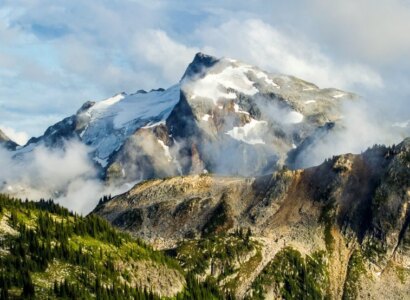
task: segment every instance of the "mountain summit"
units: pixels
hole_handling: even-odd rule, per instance
[[[256,67],[228,58],[216,58],[199,52],[188,67],[179,83],[165,90],[139,91],[133,94],[122,93],[98,102],[88,101],[73,115],[48,128],[42,137],[31,139],[26,146],[18,150],[17,154],[23,154],[41,145],[48,147],[64,147],[64,141],[75,139],[93,148],[91,159],[101,168],[102,179],[118,184],[152,178],[208,172],[223,174],[260,175],[274,171],[287,160],[287,164],[297,166],[299,158],[303,156],[303,149],[327,132],[332,131],[339,121],[341,104],[354,98],[352,94],[334,89],[320,89],[315,85],[291,76],[268,73]]]

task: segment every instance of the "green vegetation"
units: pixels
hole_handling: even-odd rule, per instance
[[[284,299],[323,299],[328,298],[326,295],[329,285],[326,256],[324,251],[315,252],[312,256],[307,256],[303,258],[300,252],[288,247],[281,250],[274,258],[264,269],[256,279],[252,285],[253,294],[251,299],[263,299],[268,289],[274,289],[275,293]]]
[[[393,266],[393,267],[398,278],[402,284],[405,284],[406,279],[410,274],[409,270],[401,266]]]
[[[357,290],[361,274],[362,275],[366,273],[365,269],[362,256],[360,250],[355,250],[352,254],[349,261],[345,284],[344,286],[343,297],[344,300],[351,299],[357,299]]]
[[[182,269],[175,260],[124,233],[117,232],[109,223],[94,215],[83,217],[74,214],[50,201],[31,202],[13,199],[0,194],[0,218],[2,224],[0,228],[0,299],[112,299],[160,299],[155,294],[157,287],[152,285],[148,265],[157,270],[163,275],[168,272],[171,282],[181,281],[181,286],[186,281],[185,289],[174,295],[174,299],[219,299],[223,298],[216,285],[209,281],[199,282],[194,275],[189,273],[184,277]]]
[[[226,290],[234,292],[236,289],[244,283],[244,281],[248,279],[253,271],[261,264],[262,260],[262,254],[260,250],[261,249],[257,249],[255,255],[241,265],[235,277],[234,277],[227,282],[224,287]]]
[[[385,246],[381,240],[375,237],[371,237],[373,238],[366,239],[362,244],[362,246],[363,256],[367,259],[371,261],[376,262],[386,253],[386,249]]]
[[[184,292],[177,295],[176,300],[185,300],[191,299],[206,300],[210,300],[225,299],[231,297],[230,295],[226,296],[221,292],[218,287],[216,282],[211,278],[207,278],[204,282],[200,283],[194,274],[188,272],[187,279],[187,288]]]
[[[329,201],[324,207],[323,207],[319,221],[320,220],[324,225],[324,236],[326,248],[329,253],[333,253],[334,249],[335,240],[332,234],[332,230],[335,211],[334,206],[334,202],[330,200]]]
[[[242,229],[237,230],[234,234],[213,236],[205,239],[193,240],[181,242],[177,248],[177,258],[181,263],[182,267],[190,272],[197,274],[202,274],[211,266],[216,264],[221,267],[222,270],[221,275],[225,276],[231,274],[234,270],[234,263],[241,257],[255,249],[255,244],[250,239],[251,232],[244,233]]]
[[[104,196],[100,198],[96,208],[97,209],[99,208],[108,202],[112,200],[112,196],[110,195],[104,195]]]
[[[409,164],[410,162],[410,151],[403,152],[400,157],[403,162]]]
[[[230,208],[228,203],[224,198],[219,205],[215,209],[212,216],[204,226],[203,231],[204,236],[210,236],[221,233],[232,227],[233,222],[229,216],[229,212]],[[222,197],[226,197],[225,193]]]
[[[248,267],[247,263],[255,256],[259,253],[260,258],[260,253],[258,244],[251,239],[252,234],[250,229],[245,230],[241,228],[230,234],[222,234],[196,240],[192,240],[181,242],[175,250],[174,255],[184,269],[189,272],[195,275],[205,276],[209,276],[210,280],[214,280],[229,292],[234,292],[236,286],[231,280],[225,284],[221,282],[229,276],[245,274],[245,272]]]

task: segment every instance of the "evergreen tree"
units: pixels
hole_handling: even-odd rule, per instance
[[[23,274],[22,278],[23,288],[22,296],[27,299],[30,299],[34,297],[35,295],[35,289],[30,275],[29,272],[25,271]]]

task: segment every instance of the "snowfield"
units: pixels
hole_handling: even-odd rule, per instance
[[[267,129],[267,121],[259,121],[252,118],[250,122],[241,127],[233,127],[233,129],[225,133],[230,136],[234,139],[252,145],[261,144],[265,144],[263,137]]]
[[[217,105],[219,100],[234,99],[237,97],[236,93],[226,91],[232,89],[244,94],[252,96],[258,93],[258,89],[254,87],[254,82],[250,81],[246,73],[253,69],[249,66],[241,64],[231,63],[232,64],[219,71],[219,63],[208,71],[206,76],[189,80],[183,83],[183,89],[189,91],[192,100],[200,98],[204,98],[213,101],[214,105]]]
[[[84,129],[80,134],[83,141],[95,149],[96,153],[94,160],[102,166],[106,166],[108,157],[115,151],[119,149],[129,135],[133,134],[138,129],[144,127],[155,126],[161,123],[165,122],[175,105],[178,103],[180,94],[180,86],[177,84],[164,91],[153,91],[146,93],[139,93],[128,95],[120,94],[108,99],[98,102],[90,108],[81,113],[88,122]]]

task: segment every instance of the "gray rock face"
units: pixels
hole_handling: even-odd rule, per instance
[[[207,174],[148,180],[138,184],[128,192],[97,208],[96,212],[123,229],[129,230],[145,238],[144,229],[148,230],[150,236],[165,239],[169,236],[172,241],[182,238],[191,231],[200,236],[207,219],[218,205],[224,205],[229,208],[227,212],[234,221],[230,227],[249,225],[256,232],[262,233],[268,229],[267,224],[278,219],[277,213],[286,199],[293,202],[296,198],[318,204],[313,210],[328,205],[334,209],[334,222],[346,233],[352,233],[361,242],[365,241],[365,236],[370,234],[389,243],[388,236],[390,230],[398,232],[407,230],[407,200],[410,187],[410,137],[395,147],[376,146],[359,155],[347,154],[333,157],[319,166],[303,170],[294,171],[283,169],[272,174],[254,178],[215,176]],[[138,211],[137,225],[131,225],[134,219],[121,217],[124,212]],[[399,213],[401,221],[392,217]],[[397,228],[389,227],[394,223]],[[395,242],[390,247],[394,249]],[[170,228],[167,224],[173,224]]]
[[[185,76],[180,84],[183,97],[171,114],[167,124],[171,129],[173,136],[189,142],[185,152],[189,153],[189,145],[196,144],[205,166],[211,171],[222,174],[233,174],[252,175],[265,174],[274,170],[284,162],[289,153],[304,143],[313,142],[318,130],[326,134],[339,121],[341,101],[354,98],[351,94],[331,89],[321,90],[314,85],[290,76],[268,74],[254,67],[230,59],[221,59],[213,62],[211,67],[203,68],[189,76]],[[287,163],[291,165],[295,162],[291,159]]]
[[[120,184],[150,178],[207,172],[234,175],[239,174],[248,176],[266,174],[275,170],[287,161],[289,166],[297,166],[297,159],[304,149],[337,126],[339,121],[341,104],[354,98],[352,94],[334,89],[320,89],[315,85],[290,76],[267,73],[257,68],[235,60],[223,58],[218,59],[198,52],[178,84],[166,90],[160,89],[148,92],[142,91],[129,95],[122,93],[101,102],[86,102],[76,114],[50,127],[42,137],[31,139],[26,147],[17,152],[22,153],[41,144],[51,147],[63,147],[65,140],[76,139],[93,148],[92,158],[102,169],[102,177],[112,183]]]

